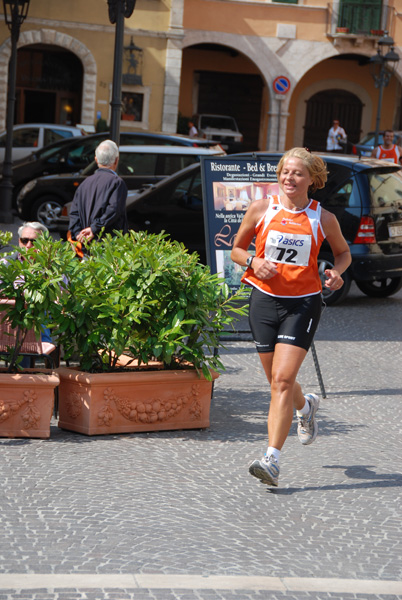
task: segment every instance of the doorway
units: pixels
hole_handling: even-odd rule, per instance
[[[74,54],[61,48],[44,44],[25,46],[18,50],[17,67],[15,123],[51,123],[73,125],[80,121],[83,74],[83,66],[78,57]]]
[[[56,102],[56,95],[51,92],[28,90],[24,90],[24,116],[23,123],[54,123],[53,119],[55,114]]]
[[[313,151],[325,151],[327,134],[334,118],[339,119],[340,125],[344,128],[348,138],[348,143],[357,143],[361,136],[361,122],[363,105],[360,99],[353,93],[340,89],[332,89],[315,93],[307,102],[306,119],[304,129],[304,138],[303,145]]]
[[[198,82],[198,113],[230,115],[235,118],[240,131],[244,137],[244,150],[254,151],[258,150],[263,84],[261,75],[238,73],[228,73],[212,71],[195,71]]]

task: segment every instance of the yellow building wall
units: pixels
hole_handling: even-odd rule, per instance
[[[169,29],[171,14],[171,10],[172,0],[137,0],[133,14],[130,18],[126,19],[126,26],[135,29],[164,32]]]
[[[32,0],[29,7],[28,17],[28,21],[35,18],[60,21],[75,22],[79,24],[102,25],[106,25],[110,24],[107,0],[68,0],[68,2],[61,0]],[[139,28],[152,31],[165,31],[169,28],[171,5],[171,0],[137,0],[134,11],[131,17],[125,19],[126,27]]]
[[[225,32],[240,35],[253,35],[261,37],[277,37],[277,23],[296,25],[297,37],[301,39],[322,41],[326,30],[327,16],[327,7],[314,8],[290,5],[283,5],[248,3],[219,2],[212,0],[185,0],[184,27],[190,29]]]

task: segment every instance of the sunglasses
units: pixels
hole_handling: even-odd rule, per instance
[[[20,238],[20,242],[24,245],[26,245],[30,242],[32,242],[34,244],[36,240],[35,238]]]

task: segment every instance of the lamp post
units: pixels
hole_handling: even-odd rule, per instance
[[[122,78],[123,45],[124,37],[124,18],[130,17],[134,10],[136,0],[107,0],[109,9],[109,19],[112,24],[116,24],[114,56],[113,81],[112,90],[111,111],[111,115],[110,138],[118,145],[120,140],[121,100]]]
[[[30,0],[3,0],[4,15],[5,21],[11,33],[11,53],[9,65],[7,102],[6,121],[6,138],[5,153],[3,165],[3,177],[0,187],[0,222],[7,223],[13,223],[12,208],[12,192],[13,188],[12,179],[12,152],[13,132],[16,92],[17,43],[19,38],[20,28],[22,24],[27,16]]]
[[[371,73],[374,79],[375,87],[379,89],[379,94],[376,121],[374,147],[377,147],[379,134],[381,113],[383,94],[383,90],[388,84],[397,63],[400,59],[399,55],[395,52],[394,47],[395,43],[392,37],[388,36],[388,32],[384,32],[384,34],[378,41],[377,54],[370,59]],[[393,66],[391,71],[387,69],[388,64]]]

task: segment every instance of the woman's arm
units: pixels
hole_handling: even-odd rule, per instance
[[[324,285],[332,290],[340,288],[343,284],[343,280],[341,274],[347,269],[351,262],[351,255],[349,247],[342,233],[336,216],[323,208],[322,213],[321,221],[326,238],[331,248],[332,253],[334,257],[334,265],[333,269],[328,269],[324,272],[327,278]]]
[[[231,259],[238,264],[242,266],[247,266],[246,262],[248,257],[253,256],[247,251],[255,235],[255,228],[258,222],[268,208],[268,200],[254,201],[250,206],[245,215],[235,239],[231,253]],[[252,263],[252,268],[259,279],[268,279],[277,274],[277,269],[275,263],[268,261],[264,258],[254,257]]]

